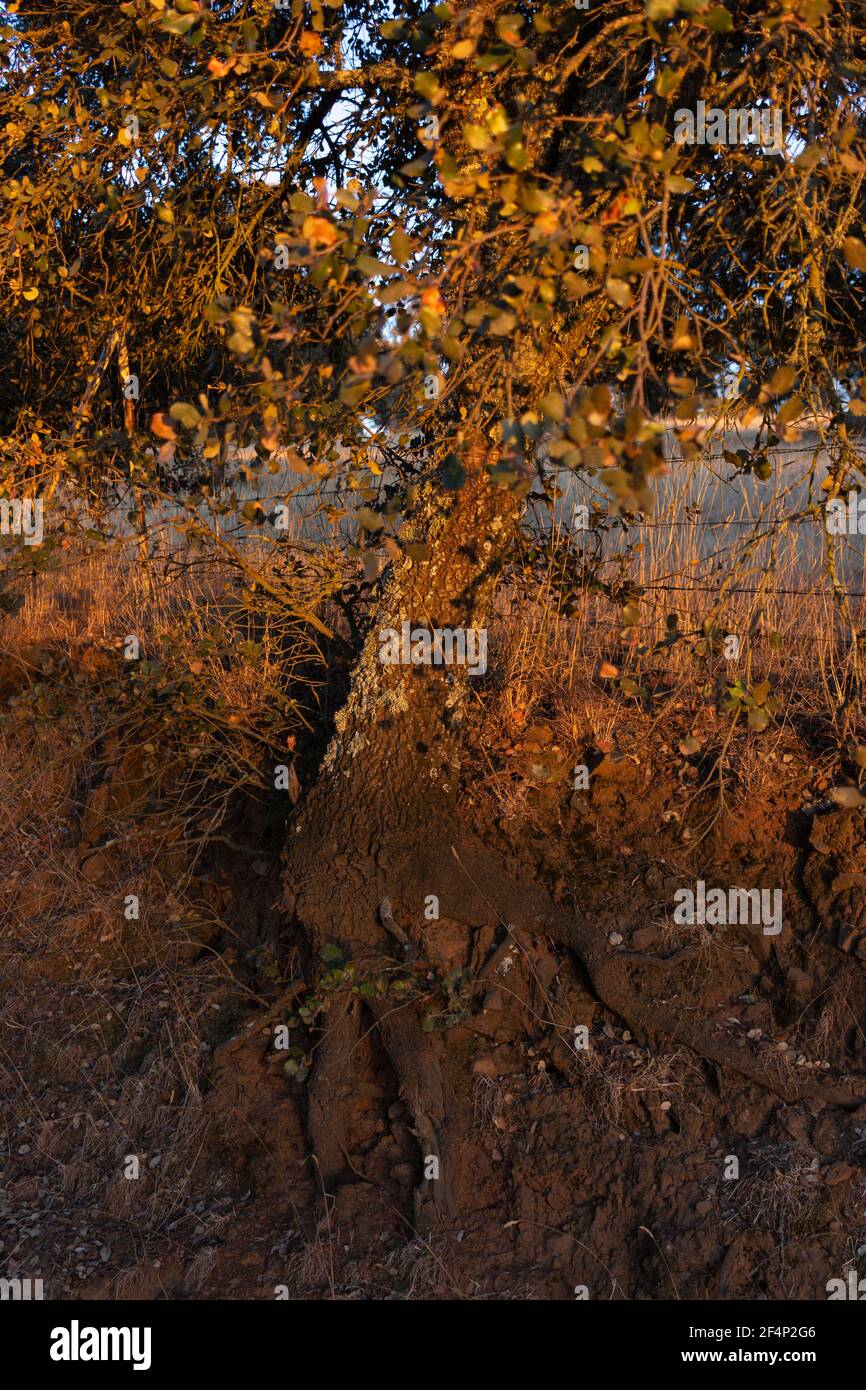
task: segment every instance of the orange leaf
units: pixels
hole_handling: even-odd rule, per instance
[[[602,662],[599,670],[599,674],[602,679],[614,679],[618,677],[619,673],[619,668],[608,662]]]
[[[558,229],[559,225],[559,220],[556,212],[551,210],[539,213],[534,222],[535,229],[540,233],[544,235],[554,235]]]
[[[605,225],[619,221],[622,217],[625,206],[628,200],[628,195],[624,192],[620,192],[614,198],[607,208],[603,211],[599,219],[602,225]]]
[[[440,316],[444,316],[446,312],[446,306],[439,289],[437,286],[431,286],[422,291],[420,298],[421,307],[430,310]]]
[[[338,239],[338,233],[332,222],[324,217],[311,215],[306,218],[303,225],[303,235],[311,245],[332,246]]]
[[[171,441],[176,440],[177,436],[174,428],[171,422],[161,413],[156,413],[152,417],[150,426],[151,430],[158,438]]]

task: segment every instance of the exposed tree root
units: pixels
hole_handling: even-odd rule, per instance
[[[418,1015],[411,1001],[398,1004],[387,1000],[368,1001],[369,1011],[393,1069],[399,1095],[408,1108],[418,1146],[421,1170],[415,1192],[415,1222],[418,1228],[435,1223],[438,1217],[454,1215],[457,1165],[464,1160],[464,1145],[471,1126],[468,1112],[449,1087],[440,1058],[443,1041],[423,1032]],[[337,999],[327,1017],[308,1088],[307,1131],[311,1152],[315,1157],[326,1193],[331,1195],[357,1172],[350,1160],[352,1120],[361,1082],[364,1028],[370,1023],[366,1008],[361,1009],[356,999]],[[437,1176],[424,1176],[430,1159],[438,1162]],[[381,960],[368,962],[376,969]]]
[[[401,1096],[411,1112],[423,1162],[432,1157],[439,1160],[439,1178],[422,1181],[416,1192],[416,1217],[422,1225],[432,1215],[455,1215],[456,1168],[468,1129],[467,1115],[448,1084],[430,1035],[423,1033],[415,1008],[409,1006],[396,1010],[380,1005],[374,1010],[382,1038],[397,1076]]]
[[[699,952],[690,946],[667,959],[612,947],[596,924],[554,903],[542,888],[509,877],[500,859],[451,819],[421,851],[412,853],[403,840],[380,850],[366,902],[375,897],[381,907],[353,916],[351,947],[366,973],[404,949],[417,948],[424,899],[431,893],[439,898],[441,915],[472,930],[502,924],[512,932],[544,933],[577,955],[600,1001],[623,1020],[642,1045],[683,1044],[720,1071],[731,1071],[791,1104],[808,1098],[851,1109],[866,1101],[866,1089],[842,1078],[822,1080],[784,1069],[775,1054],[765,1055],[731,1036],[724,1026],[700,1015],[695,973]],[[420,1178],[415,1194],[414,1222],[419,1228],[456,1215],[457,1192],[471,1190],[474,1184],[460,1181],[457,1164],[471,1162],[471,1116],[449,1083],[443,1057],[446,1043],[440,1035],[425,1033],[413,1004],[381,1000],[368,1004],[376,1029],[390,1059],[400,1096],[411,1112],[422,1167],[431,1157],[439,1160],[438,1180]],[[308,1133],[327,1193],[358,1177],[350,1159],[352,1115],[360,1078],[360,1041],[365,1024],[358,1000],[334,1000],[309,1086]]]
[[[330,1194],[343,1182],[349,1179],[349,1167],[346,1156],[352,1117],[358,1094],[358,1046],[360,1035],[360,1005],[356,998],[344,997],[335,1000],[316,1053],[315,1063],[308,1088],[307,1131],[311,1149],[316,1158],[325,1192]]]
[[[451,845],[452,862],[461,869],[465,892],[455,891],[454,877],[441,890],[449,913],[464,921],[469,903],[475,925],[493,912],[498,922],[511,928],[542,932],[577,954],[600,1001],[625,1021],[641,1044],[653,1044],[662,1039],[685,1044],[701,1058],[723,1069],[731,1069],[789,1103],[812,1097],[851,1110],[866,1101],[866,1088],[843,1080],[821,1083],[813,1077],[785,1076],[781,1069],[768,1067],[763,1057],[730,1036],[720,1025],[694,1015],[693,995],[682,976],[683,966],[696,958],[690,948],[668,959],[612,948],[594,924],[555,904],[539,886],[523,884],[508,876],[500,860],[473,837],[464,834]],[[425,867],[432,880],[436,870],[429,857]]]

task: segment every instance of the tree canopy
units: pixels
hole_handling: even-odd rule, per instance
[[[360,513],[361,545],[412,506],[412,481],[434,468],[445,490],[460,486],[462,443],[475,431],[497,442],[496,477],[523,493],[550,463],[600,478],[617,508],[646,508],[648,479],[662,467],[661,420],[672,412],[686,459],[702,445],[706,415],[759,424],[757,451],[792,432],[804,412],[823,420],[843,471],[852,465],[845,420],[862,413],[864,242],[864,5],[817,0],[750,0],[733,8],[703,0],[623,0],[470,7],[255,0],[50,4],[19,2],[3,15],[0,93],[4,264],[0,412],[9,480],[26,467],[42,489],[81,474],[135,470],[143,488],[193,456],[215,466],[238,446],[254,446],[264,466],[284,449],[300,476],[363,480],[383,458],[397,469],[401,485]],[[743,139],[678,143],[676,113],[704,111],[763,113],[782,123],[779,146]],[[110,359],[120,346],[139,401],[133,430]]]

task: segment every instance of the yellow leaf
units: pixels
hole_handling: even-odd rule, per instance
[[[472,150],[485,150],[490,147],[491,141],[487,131],[483,127],[467,121],[463,126],[463,139]]]
[[[846,237],[843,243],[843,251],[846,260],[851,267],[858,270],[866,270],[866,244],[857,237]]]

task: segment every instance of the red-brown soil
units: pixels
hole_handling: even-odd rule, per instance
[[[729,725],[705,708],[678,735],[642,730],[639,754],[561,747],[553,720],[507,738],[476,727],[462,799],[468,825],[502,857],[515,881],[542,883],[550,895],[619,948],[666,957],[693,946],[666,1006],[708,1021],[758,1064],[766,1084],[700,1058],[675,1036],[638,1038],[598,1001],[579,963],[539,933],[418,918],[398,924],[410,945],[395,945],[394,971],[413,978],[408,1003],[420,995],[430,1045],[467,1121],[451,1181],[453,1217],[423,1198],[424,1153],[374,1025],[362,1029],[343,1180],[327,1189],[309,1143],[307,1078],[289,1075],[273,1029],[297,1016],[319,973],[298,926],[278,910],[285,807],[274,798],[244,796],[194,863],[160,799],[173,772],[145,746],[102,745],[98,774],[78,785],[53,785],[50,761],[40,776],[55,845],[50,864],[16,859],[7,871],[2,973],[4,1123],[0,1201],[0,1271],[42,1276],[51,1297],[288,1298],[510,1298],[603,1299],[826,1298],[826,1280],[843,1275],[866,1249],[866,962],[863,951],[866,838],[861,811],[840,810],[828,800],[821,752],[790,728],[762,747],[748,785],[735,757],[721,804],[716,790],[694,798],[694,772]],[[774,939],[747,927],[675,927],[673,893],[702,877],[710,884],[782,887],[785,929]],[[158,880],[165,910],[145,926],[122,915],[131,855],[147,894]],[[589,791],[572,791],[571,768],[579,753],[593,770]],[[676,742],[690,728],[699,731],[703,752],[683,755]],[[290,1036],[315,1055],[317,1032],[299,1028]],[[5,698],[19,699],[26,682],[11,675]],[[139,1156],[140,1177],[124,1177],[126,1155]],[[586,1052],[573,1046],[581,1024],[590,1032]],[[115,843],[119,823],[130,829],[126,849]],[[363,990],[349,1006],[367,1015]]]

